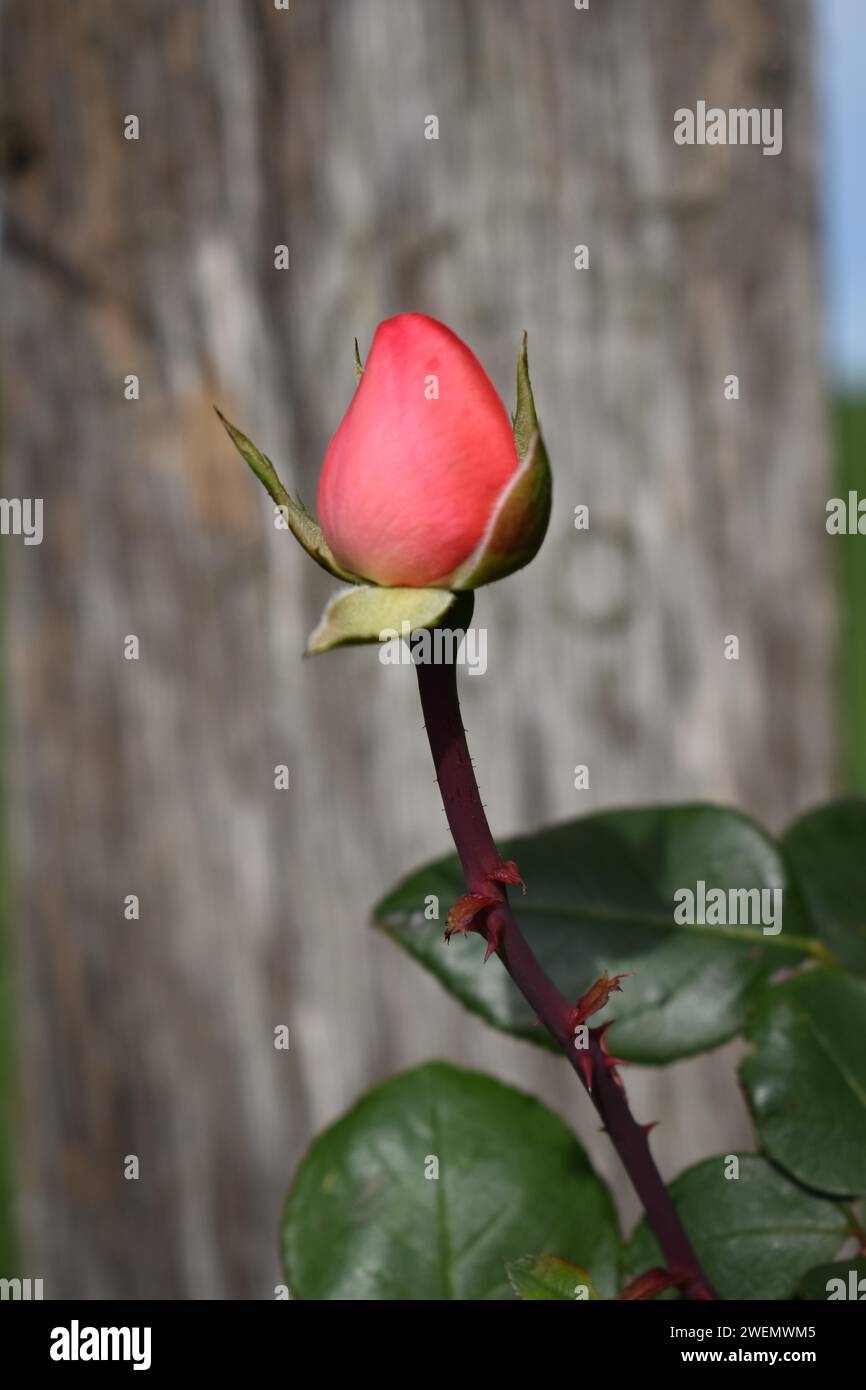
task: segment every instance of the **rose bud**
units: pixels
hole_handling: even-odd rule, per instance
[[[353,399],[327,450],[318,489],[318,513],[323,535],[339,565],[380,586],[472,588],[518,569],[534,556],[546,530],[550,506],[549,472],[531,404],[524,352],[520,357],[525,387],[528,437],[520,440],[494,387],[473,352],[446,326],[421,314],[403,314],[380,323]]]
[[[533,558],[545,534],[551,506],[550,473],[529,383],[525,334],[518,362],[516,408],[512,422],[480,363],[465,344],[444,325],[424,315],[406,313],[380,324],[364,369],[356,352],[357,390],[325,457],[318,493],[321,526],[281,482],[271,461],[217,410],[232,441],[275,502],[275,525],[292,533],[317,564],[352,586],[333,595],[308,643],[308,652],[382,640],[383,630],[430,629],[448,619],[465,621],[470,590],[516,571]]]

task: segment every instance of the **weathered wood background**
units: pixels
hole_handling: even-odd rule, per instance
[[[585,13],[563,0],[298,0],[284,13],[268,0],[8,0],[4,6],[3,143],[6,236],[3,494],[45,498],[42,547],[6,538],[9,800],[20,1122],[20,1213],[27,1274],[44,1276],[46,1296],[271,1297],[277,1280],[276,1229],[283,1190],[307,1140],[372,1081],[434,1054],[485,1068],[542,1093],[568,1115],[622,1194],[616,1163],[572,1077],[557,1061],[486,1031],[366,925],[370,903],[408,867],[448,847],[410,672],[386,670],[363,648],[303,663],[299,654],[331,585],[282,532],[211,414],[217,401],[313,500],[320,457],[353,391],[352,336],[365,348],[379,319],[407,308],[441,316],[474,345],[509,402],[520,330],[528,329],[534,382],[555,474],[555,511],[546,548],[530,570],[479,599],[491,646],[489,674],[464,682],[467,724],[494,828],[508,832],[615,803],[709,797],[733,801],[776,824],[828,790],[832,774],[832,604],[819,524],[829,487],[820,387],[811,29],[802,0],[593,0]],[[728,1058],[718,1056],[629,1079],[639,1115],[662,1119],[655,1147],[666,1172],[749,1139]],[[672,112],[701,98],[711,104],[784,108],[784,150],[675,147]],[[573,508],[591,506],[590,533],[574,532]],[[591,790],[573,790],[574,764],[590,765]],[[291,790],[274,791],[274,764],[289,764]],[[290,1026],[290,1052],[274,1051],[273,1028]],[[740,401],[723,399],[723,378],[739,375]],[[721,655],[728,633],[740,637],[739,663]],[[140,400],[124,400],[126,374],[140,376]],[[290,270],[273,269],[278,243],[290,246]],[[123,918],[129,893],[140,895],[140,921]],[[573,268],[576,244],[589,246],[590,270]],[[140,1157],[140,1181],[123,1179],[128,1154]],[[140,140],[123,139],[126,115],[139,116]],[[139,636],[140,660],[124,660],[126,635]],[[428,114],[440,118],[439,141],[423,138]]]

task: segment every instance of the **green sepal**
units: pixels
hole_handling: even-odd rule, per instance
[[[529,374],[528,363],[527,334],[523,332],[516,376],[516,402],[512,420],[513,432],[519,457],[522,462],[529,453],[533,435],[539,432],[539,428]]]
[[[360,577],[341,567],[336,560],[317,523],[300,500],[293,499],[278,476],[271,460],[259,451],[256,446],[215,407],[216,413],[234,445],[283,514],[289,529],[308,554],[323,568],[336,577],[352,583],[363,582]]]
[[[528,370],[527,336],[524,331],[518,362],[516,405],[512,420],[514,438],[520,465],[498,500],[484,536],[474,552],[445,582],[457,590],[473,589],[507,576],[529,563],[538,551],[546,533],[551,511],[552,487],[550,466],[538,423]]]
[[[464,596],[443,589],[389,588],[364,585],[340,590],[329,599],[319,623],[308,639],[307,654],[317,654],[340,646],[376,643],[384,640],[382,633],[401,637],[417,630],[434,628],[450,613],[453,627],[465,627],[469,620]]]

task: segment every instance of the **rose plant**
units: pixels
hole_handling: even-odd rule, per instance
[[[863,1271],[866,1237],[860,1204],[866,1190],[866,798],[837,801],[801,817],[777,840],[738,811],[707,804],[640,808],[590,815],[496,847],[478,792],[459,709],[455,662],[415,659],[427,735],[456,853],[406,876],[375,908],[374,924],[492,1027],[561,1053],[577,1074],[634,1186],[646,1215],[624,1241],[610,1194],[566,1125],[536,1100],[485,1076],[437,1062],[379,1084],[312,1144],[292,1183],[281,1230],[284,1261],[292,1296],[303,1299],[772,1299],[841,1297]],[[287,492],[269,459],[221,415],[230,436],[309,555],[342,582],[309,640],[308,651],[380,641],[384,632],[466,631],[477,588],[526,566],[543,542],[551,507],[550,473],[529,379],[525,338],[518,358],[516,411],[510,420],[481,363],[449,328],[420,314],[404,314],[380,324],[364,367],[355,348],[356,391],[325,456],[318,491],[318,522]],[[623,1062],[660,1066],[719,1046],[739,1033],[752,1045],[739,1073],[757,1130],[757,1151],[706,1159],[665,1184],[651,1155],[648,1125],[633,1117],[621,1073]],[[759,902],[764,891],[784,894],[784,929],[768,934],[760,924],[727,923],[720,902]],[[672,904],[682,885],[711,884],[716,912],[700,923],[677,921]],[[444,929],[426,918],[425,903],[450,902]],[[523,891],[519,924],[508,896]]]

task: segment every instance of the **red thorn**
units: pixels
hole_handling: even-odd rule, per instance
[[[498,951],[501,944],[503,929],[502,922],[498,917],[494,916],[488,924],[487,935],[487,945],[483,961],[485,964],[492,954]]]
[[[606,1035],[606,1031],[614,1020],[611,1020],[596,1029],[591,1030],[593,1034],[597,1039],[601,1050],[603,1054],[605,1066],[610,1070],[619,1065],[629,1065],[628,1059],[624,1059],[613,1056],[609,1051]]]
[[[593,1037],[598,1043],[602,1056],[602,1064],[605,1071],[616,1084],[625,1097],[625,1089],[622,1080],[616,1069],[622,1065],[629,1065],[628,1060],[613,1056],[609,1051],[606,1036],[606,1032],[613,1020],[611,1020],[599,1027],[590,1030]]]
[[[580,998],[573,1012],[571,1022],[573,1028],[577,1027],[593,1014],[602,1009],[607,1003],[612,993],[621,991],[620,981],[625,978],[629,978],[631,973],[616,975],[609,977],[606,969],[603,974]]]
[[[577,1064],[587,1090],[590,1094],[592,1091],[593,1067],[591,1058],[588,1051],[584,1049],[576,1049],[577,1055]]]
[[[525,895],[526,885],[514,861],[506,861],[501,863],[487,876],[489,880],[515,886],[519,886]]]
[[[467,894],[460,898],[449,910],[446,920],[445,936],[447,941],[453,933],[464,934],[471,930],[480,930],[474,924],[478,916],[495,904],[498,900],[488,896],[476,894]]]
[[[658,1124],[659,1122],[655,1121],[639,1125],[644,1133],[648,1135]]]

